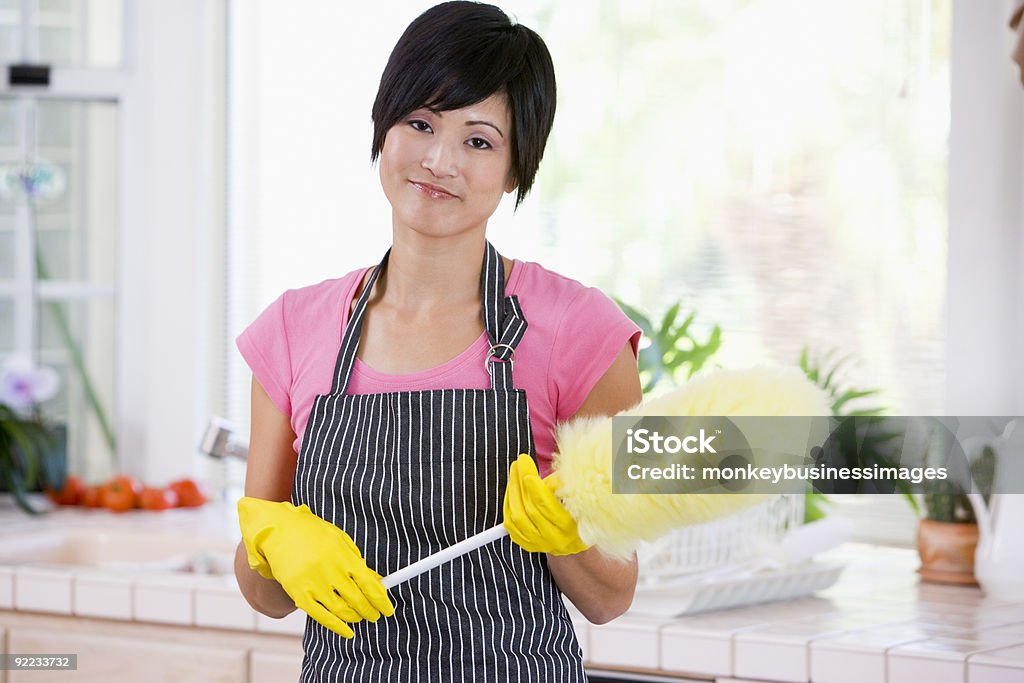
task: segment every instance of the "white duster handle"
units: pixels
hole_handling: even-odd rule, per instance
[[[506,536],[508,532],[502,523],[439,551],[384,577],[381,582],[385,588],[389,589],[403,582],[482,546]]]

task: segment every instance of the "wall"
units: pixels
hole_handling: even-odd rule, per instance
[[[1024,90],[1009,55],[1014,34],[1007,28],[1012,6],[1010,0],[986,2],[955,0],[953,17],[949,191],[948,324],[947,349],[947,414],[1024,415],[1024,222],[1024,212],[1022,164],[1024,160]]]

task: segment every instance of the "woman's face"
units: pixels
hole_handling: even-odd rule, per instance
[[[392,206],[394,223],[431,236],[449,236],[476,229],[482,230],[500,202],[502,194],[516,189],[511,175],[511,121],[505,96],[497,93],[479,103],[457,110],[433,112],[425,108],[418,109],[387,131],[380,157],[379,172],[383,189]]]

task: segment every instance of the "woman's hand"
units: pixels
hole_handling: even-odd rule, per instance
[[[561,485],[556,473],[541,479],[533,459],[528,454],[521,454],[510,468],[509,479],[504,498],[504,525],[513,541],[529,552],[544,552],[556,555],[568,555],[581,552],[589,548],[579,537],[576,522],[555,495],[554,491]]]
[[[239,521],[250,567],[266,579],[276,580],[298,607],[324,626],[345,638],[353,638],[354,632],[346,622],[353,623],[366,619],[375,622],[383,615],[391,616],[395,609],[380,581],[381,577],[366,565],[359,550],[348,534],[329,522],[314,515],[306,505],[296,507],[289,503],[244,497],[238,503]]]

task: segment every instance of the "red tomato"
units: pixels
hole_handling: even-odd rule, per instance
[[[134,508],[136,504],[137,493],[141,493],[141,484],[129,477],[121,475],[100,486],[100,505],[115,512],[123,512]]]
[[[89,486],[83,491],[81,498],[81,504],[90,508],[98,508],[103,506],[100,500],[100,486]]]
[[[179,501],[178,495],[173,489],[167,488],[162,489],[150,487],[145,487],[138,498],[139,506],[144,509],[151,510],[161,510],[176,507]]]
[[[59,492],[47,488],[47,494],[53,501],[59,505],[77,505],[81,503],[83,495],[87,487],[81,479],[74,475],[67,475],[64,486]]]
[[[112,480],[122,484],[128,488],[137,496],[141,493],[144,487],[140,480],[127,475],[117,475]]]
[[[207,501],[208,497],[204,486],[200,483],[190,478],[186,478],[171,483],[167,488],[176,492],[179,500],[178,505],[181,507],[198,507],[203,505]]]

